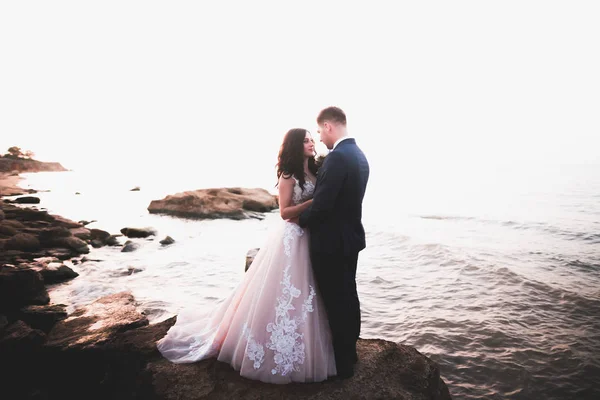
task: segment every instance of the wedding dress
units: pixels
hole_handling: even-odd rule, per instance
[[[262,246],[238,287],[208,316],[202,316],[192,310],[186,310],[178,316],[176,324],[171,327],[166,336],[157,342],[157,347],[164,357],[175,363],[191,363],[208,358],[215,357],[220,361],[228,363],[244,377],[270,383],[282,384],[292,382],[320,382],[336,374],[335,360],[327,316],[312,271],[309,254],[309,232],[290,222],[281,221],[270,233],[266,243]],[[295,206],[313,197],[314,187],[312,182],[306,181],[303,191],[296,180],[292,198]]]

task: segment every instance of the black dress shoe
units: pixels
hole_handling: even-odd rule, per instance
[[[353,367],[345,367],[347,368],[339,369],[338,368],[337,375],[338,379],[345,380],[343,379],[348,379],[354,376],[354,371]]]

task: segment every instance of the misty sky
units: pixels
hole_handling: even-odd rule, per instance
[[[273,165],[283,133],[291,127],[304,127],[315,132],[317,111],[328,105],[338,105],[348,113],[349,128],[374,165],[385,166],[399,163],[441,166],[451,164],[600,162],[600,4],[596,1],[525,1],[363,2],[327,2],[241,1],[237,2],[75,1],[0,1],[0,151],[14,144],[34,151],[40,159],[61,161],[70,168],[113,165],[124,167],[163,160],[174,166],[202,166],[216,154],[227,154],[233,166],[252,166],[257,173]]]

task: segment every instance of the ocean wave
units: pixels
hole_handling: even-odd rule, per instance
[[[591,244],[600,244],[600,233],[584,232],[556,226],[543,222],[519,222],[512,220],[499,220],[461,216],[437,215],[422,215],[418,218],[430,220],[449,221],[468,221],[483,224],[494,225],[501,226],[517,230],[535,230],[553,235],[567,240],[582,241]]]

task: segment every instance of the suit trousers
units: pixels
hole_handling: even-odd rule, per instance
[[[324,253],[320,252],[311,252],[311,262],[318,288],[326,310],[330,326],[338,374],[351,370],[357,359],[356,344],[359,337],[361,324],[360,305],[356,283],[356,276],[358,253],[350,255]]]

